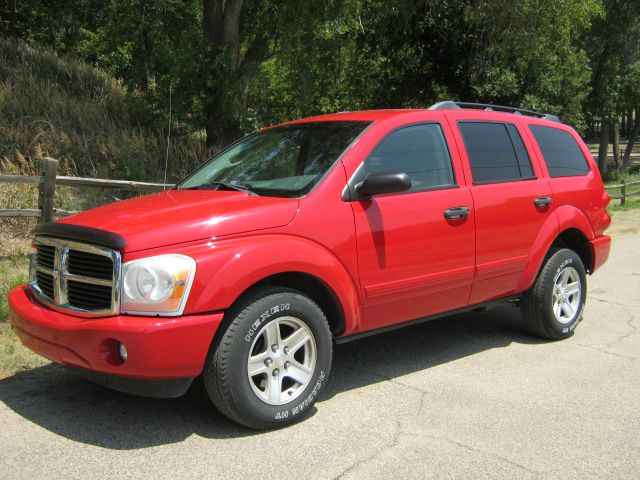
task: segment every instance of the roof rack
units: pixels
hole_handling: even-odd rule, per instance
[[[561,122],[559,117],[555,115],[546,113],[542,113],[514,107],[504,106],[489,104],[464,102],[448,101],[437,102],[428,109],[431,110],[465,109],[480,109],[490,111],[495,111],[511,113],[518,115],[524,115],[531,116],[555,122]]]

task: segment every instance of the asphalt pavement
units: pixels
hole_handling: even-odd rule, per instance
[[[640,234],[635,227],[615,236],[611,260],[589,280],[589,293],[584,320],[570,339],[558,342],[542,341],[525,334],[518,309],[508,306],[441,319],[336,347],[330,386],[307,421],[279,431],[253,432],[224,419],[210,404],[201,386],[196,385],[185,397],[171,400],[146,399],[114,392],[91,383],[58,366],[49,365],[0,380],[0,477],[4,479],[76,478],[81,479],[163,478],[313,479],[534,478],[581,479],[640,479]]]

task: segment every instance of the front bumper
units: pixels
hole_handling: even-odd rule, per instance
[[[590,244],[592,255],[592,264],[590,267],[590,272],[592,273],[605,263],[609,256],[611,247],[611,237],[606,235],[603,235],[596,237],[589,242]]]
[[[26,347],[51,360],[64,366],[84,370],[85,376],[117,389],[141,393],[122,387],[131,384],[129,379],[156,382],[190,379],[200,374],[214,335],[222,320],[223,314],[217,313],[168,318],[123,315],[99,318],[82,318],[51,310],[37,301],[25,284],[12,290],[9,295],[9,317],[13,329]],[[123,363],[117,353],[117,347],[120,342],[126,346],[128,353],[127,360]],[[122,381],[109,380],[109,376],[123,377]]]

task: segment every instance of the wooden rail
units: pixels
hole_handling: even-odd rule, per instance
[[[120,180],[85,178],[79,177],[57,176],[57,160],[50,158],[43,158],[41,165],[41,176],[15,175],[0,175],[0,183],[22,183],[39,184],[38,209],[0,209],[0,217],[39,217],[42,224],[50,221],[55,217],[65,217],[79,212],[56,209],[54,205],[55,201],[55,189],[57,185],[76,187],[92,187],[124,190],[142,192],[158,192],[174,186],[170,184],[165,184]]]
[[[629,192],[627,189],[632,186],[640,185],[640,181],[631,181],[633,182],[621,183],[623,184],[605,186],[606,190],[620,189],[620,194],[610,194],[610,199],[620,199],[620,205],[625,205],[627,197],[635,196],[640,194],[640,189],[633,191]]]
[[[41,176],[15,175],[8,175],[0,174],[0,183],[22,183],[39,184],[38,209],[0,209],[0,217],[31,217],[40,218],[41,223],[49,222],[54,218],[65,217],[80,212],[56,209],[54,205],[55,201],[55,189],[57,185],[76,187],[91,187],[104,188],[143,192],[158,192],[174,186],[170,184],[166,184],[105,179],[62,176],[56,176],[58,160],[50,158],[43,158],[41,165]],[[640,189],[628,192],[628,187],[640,186],[640,180],[616,185],[605,186],[606,190],[620,189],[620,194],[610,194],[611,199],[620,199],[621,205],[625,205],[627,197],[640,195]]]

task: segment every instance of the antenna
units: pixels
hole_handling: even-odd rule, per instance
[[[169,156],[170,136],[171,132],[172,110],[172,80],[170,80],[169,95],[169,109],[168,126],[167,141],[165,161],[164,169],[163,192],[166,188],[167,176],[168,162]]]

